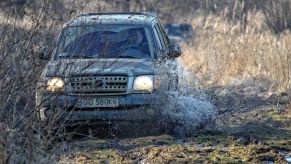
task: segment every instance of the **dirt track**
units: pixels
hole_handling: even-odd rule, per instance
[[[247,94],[243,92],[247,88],[235,87],[231,88],[220,88],[212,89],[206,92],[210,97],[212,102],[219,113],[217,119],[211,124],[201,129],[196,130],[191,136],[185,136],[182,138],[176,134],[170,135],[163,134],[149,135],[144,134],[129,138],[127,136],[117,135],[112,133],[106,136],[96,136],[69,141],[65,149],[65,154],[61,154],[59,161],[61,163],[73,162],[74,163],[94,163],[96,162],[105,163],[182,163],[186,162],[191,163],[197,163],[230,162],[234,163],[243,162],[272,162],[283,163],[287,161],[284,159],[291,151],[291,120],[288,114],[286,93],[275,96],[266,97],[255,95]],[[264,90],[257,89],[258,92],[264,93]]]

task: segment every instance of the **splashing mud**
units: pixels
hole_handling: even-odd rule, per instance
[[[172,133],[178,137],[183,137],[188,136],[196,132],[195,130],[210,124],[214,121],[217,115],[217,112],[212,104],[208,100],[208,98],[199,85],[195,77],[184,68],[182,63],[179,60],[179,91],[169,93],[170,95],[168,99],[168,103],[165,105],[161,111],[161,119],[162,125],[164,124],[166,129],[170,129],[171,133]]]

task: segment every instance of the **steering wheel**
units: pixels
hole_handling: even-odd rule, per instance
[[[122,48],[119,52],[119,54],[121,54],[127,50],[130,49],[134,49],[139,51],[143,53],[141,54],[145,54],[143,48],[137,45],[127,45],[126,47]]]

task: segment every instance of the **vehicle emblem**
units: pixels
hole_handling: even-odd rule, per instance
[[[104,86],[104,82],[101,80],[95,80],[93,83],[93,85],[97,87],[101,87]]]

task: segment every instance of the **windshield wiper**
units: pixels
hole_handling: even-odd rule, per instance
[[[139,59],[143,59],[141,58],[132,56],[126,55],[128,56],[118,56],[118,58],[128,58]]]
[[[76,55],[78,56],[72,56],[72,58],[82,58],[87,59],[94,58],[94,56],[80,55]]]
[[[86,59],[93,58],[96,56],[90,56],[92,55],[88,56],[90,55],[80,54],[76,55],[68,54],[66,55],[58,55],[59,58],[75,58],[73,59],[80,58],[85,58]]]

